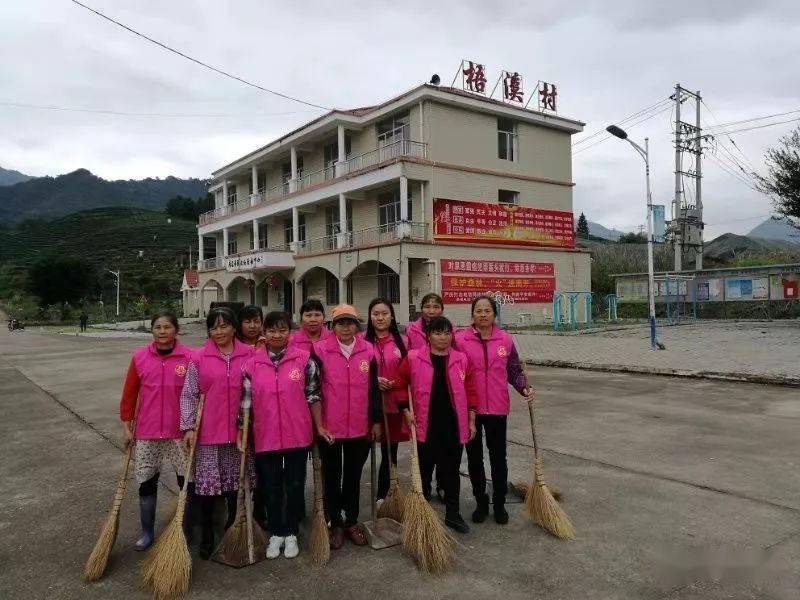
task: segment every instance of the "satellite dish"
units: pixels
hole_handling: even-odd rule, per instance
[[[435,85],[439,85],[441,80],[438,74],[433,74],[430,80],[430,84]]]

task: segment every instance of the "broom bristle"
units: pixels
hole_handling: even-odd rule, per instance
[[[404,513],[404,520],[402,528],[402,542],[404,550],[413,557],[421,569],[428,573],[437,575],[445,572],[451,563],[452,539],[445,529],[434,510],[419,492],[413,491],[407,495]]]
[[[100,533],[98,539],[86,563],[84,571],[84,577],[85,581],[90,582],[99,580],[103,575],[107,565],[111,550],[115,542],[117,535],[119,520],[119,511],[114,511],[107,516]]]
[[[517,488],[519,495],[521,495],[523,499],[527,497],[531,486],[528,482],[520,481],[516,481],[512,484]],[[561,502],[564,500],[562,491],[557,486],[548,484],[548,488],[556,501]]]
[[[389,518],[401,523],[403,523],[406,500],[407,495],[396,479],[393,479],[390,485],[390,488],[383,502],[379,508],[377,514],[377,518]]]
[[[550,491],[542,476],[540,460],[536,459],[534,463],[534,480],[525,498],[525,505],[527,513],[534,521],[556,537],[568,540],[574,539],[574,530],[571,522]]]
[[[226,564],[242,566],[249,564],[249,550],[247,528],[247,521],[246,517],[237,517],[234,523],[227,530],[224,534],[214,554],[214,558]]]
[[[310,556],[315,565],[321,566],[327,564],[330,558],[330,544],[328,530],[323,510],[315,510],[312,520],[309,535],[309,550]]]
[[[158,600],[175,600],[184,596],[188,590],[191,577],[192,563],[182,525],[182,518],[173,518],[143,562],[141,573],[145,585],[153,591],[154,597]]]

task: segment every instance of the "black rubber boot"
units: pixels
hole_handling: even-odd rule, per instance
[[[199,501],[201,526],[201,539],[199,547],[199,557],[203,560],[208,560],[213,552],[214,548],[214,539],[213,516],[214,508],[216,497],[200,496],[196,499]]]
[[[468,525],[464,520],[460,514],[456,513],[457,514],[447,514],[445,518],[445,525],[458,532],[464,534],[468,533],[470,529]]]
[[[188,484],[183,524],[183,530],[188,546],[193,542],[193,529],[195,514],[195,508],[196,500],[194,492],[195,492],[195,485],[193,482]]]
[[[484,494],[483,495],[476,497],[477,506],[475,510],[472,514],[472,521],[475,523],[483,523],[486,519],[488,515],[489,511],[489,500],[488,495]]]
[[[508,523],[509,519],[509,515],[504,506],[504,502],[499,502],[495,501],[493,508],[494,508],[494,519],[497,524],[504,525]]]
[[[153,494],[139,497],[141,532],[139,539],[135,542],[135,550],[140,551],[146,550],[154,543],[154,527],[156,514],[157,494]]]
[[[226,532],[234,522],[236,516],[237,506],[238,492],[225,492],[224,495],[226,502],[227,511],[227,515],[225,525]]]

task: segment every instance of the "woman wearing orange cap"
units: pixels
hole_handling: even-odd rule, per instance
[[[333,309],[332,318],[334,335],[314,343],[314,352],[321,366],[322,422],[317,429],[318,436],[326,442],[321,448],[324,469],[326,509],[331,526],[330,543],[332,550],[341,548],[345,535],[356,545],[365,545],[368,541],[358,522],[361,474],[369,453],[371,440],[380,439],[382,414],[381,397],[378,382],[378,371],[373,345],[356,335],[359,325],[357,313],[353,306],[342,304]]]

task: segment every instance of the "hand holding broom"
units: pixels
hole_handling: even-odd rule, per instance
[[[195,435],[190,447],[185,474],[184,485],[179,494],[176,512],[168,526],[161,534],[143,562],[141,572],[144,585],[152,590],[155,598],[159,600],[172,600],[183,597],[188,590],[191,574],[192,562],[183,528],[188,483],[193,471],[198,437]],[[198,432],[200,428],[205,397],[201,394],[194,425],[194,431]]]
[[[556,537],[569,540],[574,538],[574,530],[569,518],[560,506],[549,489],[543,477],[535,425],[534,398],[532,393],[527,401],[528,405],[534,449],[533,478],[531,485],[525,497],[525,508],[531,519]],[[527,380],[527,368],[525,374]]]
[[[411,433],[411,491],[407,494],[402,527],[402,542],[404,550],[413,557],[419,566],[429,574],[443,574],[450,565],[453,540],[444,527],[433,509],[423,496],[416,436],[416,428],[413,418],[413,404],[410,399],[408,407],[410,417],[409,422]]]

